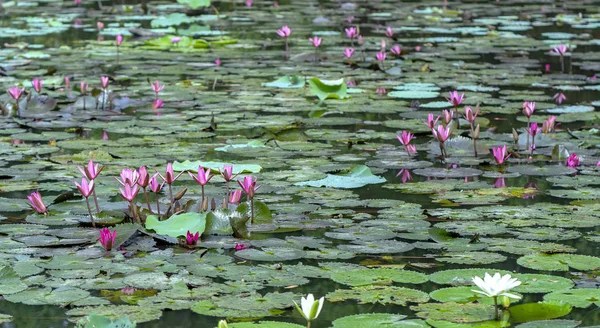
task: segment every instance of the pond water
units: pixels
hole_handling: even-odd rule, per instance
[[[224,318],[234,327],[303,327],[306,321],[292,306],[308,293],[325,298],[324,308],[311,327],[533,327],[591,327],[600,324],[600,267],[598,119],[600,14],[594,1],[470,1],[466,3],[434,1],[251,1],[209,2],[198,0],[126,2],[3,1],[1,86],[25,88],[23,96],[0,95],[3,129],[0,133],[0,312],[1,327],[65,327],[90,314],[138,321],[137,327],[214,327]],[[185,173],[172,186],[174,195],[188,188],[176,206],[191,214],[202,208],[202,197],[216,201],[207,214],[192,214],[182,223],[155,218],[158,203],[163,214],[172,201],[166,185],[161,193],[135,197],[136,208],[147,227],[137,225],[115,179],[123,169],[145,166],[164,175],[167,163],[174,163],[175,173],[209,166],[215,175],[203,189]],[[507,272],[523,282],[512,291],[523,298],[507,305],[496,322],[492,300],[473,293],[472,277]],[[228,190],[218,171],[231,164],[237,179],[252,175],[260,186],[254,198],[256,222],[243,224],[251,214],[245,193],[241,203],[218,209]],[[82,179],[78,166],[85,167],[90,159],[105,167],[94,181],[100,213],[96,214],[93,196],[89,200],[98,228],[92,227],[86,202],[73,183]],[[452,130],[442,152],[425,121],[430,112]],[[108,252],[97,242],[99,226],[117,229],[116,248]],[[456,90],[466,98],[456,108],[461,116],[445,123],[442,111],[454,109],[448,94]],[[197,246],[185,247],[184,232],[206,222],[206,230]],[[26,197],[38,189],[48,209],[48,216],[30,209]],[[465,106],[481,109],[473,125],[479,125],[476,156]],[[408,153],[396,137],[406,130],[415,134],[415,152]],[[498,166],[491,148],[506,145],[511,156]],[[533,147],[526,127],[542,123]],[[536,102],[529,120],[523,102]],[[42,90],[34,91],[33,78],[42,79]],[[318,49],[308,39],[317,36],[323,39]],[[285,25],[292,30],[287,38],[278,35]],[[150,87],[153,80],[165,88],[156,92]],[[561,45],[568,47],[562,56],[554,51]],[[108,76],[108,86],[101,86],[101,76]],[[352,27],[360,37],[348,37]],[[117,48],[118,34],[125,39]],[[241,189],[233,180],[230,189]]]

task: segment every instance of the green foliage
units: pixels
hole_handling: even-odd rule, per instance
[[[201,235],[204,232],[206,223],[206,213],[201,213],[190,212],[186,213],[174,215],[163,221],[159,221],[158,215],[149,215],[146,219],[146,228],[154,230],[159,234],[166,235],[172,237],[186,236],[187,231],[193,233],[200,232]]]
[[[321,102],[327,99],[345,99],[349,97],[347,94],[347,87],[345,82],[343,78],[338,80],[321,80],[315,77],[312,78],[307,81],[311,87],[310,91],[312,96],[317,96]]]

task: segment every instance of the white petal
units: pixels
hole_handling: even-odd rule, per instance
[[[521,296],[509,293],[508,293],[504,292],[506,293],[501,293],[500,296],[504,296],[515,299],[519,299],[523,298]]]
[[[314,318],[312,319],[316,319],[319,315],[323,307],[324,303],[324,297],[322,297],[317,301],[319,302],[319,306]]]

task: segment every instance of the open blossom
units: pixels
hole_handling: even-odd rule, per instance
[[[358,35],[356,27],[345,28],[345,32],[348,38],[352,39],[357,37]]]
[[[207,184],[214,175],[211,174],[211,170],[208,168],[205,170],[202,166],[198,166],[198,168],[197,175],[193,175],[192,173],[188,172],[189,176],[199,184],[203,186]]]
[[[397,173],[396,177],[400,176],[401,178],[401,182],[404,183],[408,182],[408,181],[412,180],[412,176],[409,169],[402,169]]]
[[[238,183],[247,196],[250,200],[254,198],[255,192],[256,191],[262,186],[260,185],[256,186],[256,182],[258,181],[254,178],[250,176],[246,176],[242,180],[238,180]]]
[[[28,200],[29,200],[30,204],[29,204],[32,209],[41,214],[48,214],[47,209],[42,199],[41,195],[38,190],[36,191],[27,196]]]
[[[134,202],[133,201],[136,197],[139,191],[139,188],[137,184],[133,186],[129,184],[125,184],[123,187],[125,188],[119,188],[120,193],[123,198],[130,202]]]
[[[402,145],[406,146],[411,142],[414,137],[414,134],[408,131],[404,130],[401,135],[401,136],[396,135],[398,140],[399,140]]]
[[[151,83],[151,87],[154,92],[158,94],[158,93],[164,89],[164,85],[161,85],[159,81],[157,80],[153,83]]]
[[[18,101],[21,97],[24,92],[24,88],[19,89],[19,87],[18,86],[14,86],[10,88],[9,87],[8,92],[12,98],[16,101]]]
[[[122,170],[120,173],[121,180],[120,181],[117,177],[116,180],[122,185],[132,185],[137,184],[139,177],[137,170],[129,169],[127,168]]]
[[[560,54],[562,57],[568,50],[567,46],[561,44],[553,48],[553,51],[556,53]]]
[[[475,285],[481,289],[479,290],[472,290],[473,292],[485,295],[489,297],[493,297],[504,296],[515,299],[520,299],[520,296],[509,293],[507,292],[512,289],[522,284],[517,278],[511,278],[511,275],[507,274],[501,277],[500,273],[493,274],[495,276],[491,276],[486,272],[483,279],[477,276],[472,279]]]
[[[464,100],[464,93],[462,93],[459,95],[458,91],[452,91],[454,92],[449,92],[449,98],[446,99],[455,107],[459,106]]]
[[[376,55],[376,59],[379,61],[383,62],[386,58],[386,53],[384,52],[378,52]]]
[[[501,146],[503,147],[497,146],[499,147],[492,147],[492,151],[494,159],[498,165],[502,165],[510,155],[508,154],[507,153],[507,149],[506,145]]]
[[[186,244],[189,245],[196,245],[198,241],[199,237],[199,232],[197,232],[194,234],[192,234],[188,229],[186,236]]]
[[[321,311],[324,303],[324,297],[322,297],[318,300],[315,301],[313,294],[308,294],[306,298],[302,296],[301,303],[301,307],[294,301],[295,306],[302,316],[309,322],[317,318]]]
[[[402,51],[399,45],[396,45],[391,48],[391,53],[396,56],[400,56]]]
[[[122,35],[120,34],[119,33],[116,37],[116,44],[118,48],[122,43],[124,39]]]
[[[454,111],[452,110],[443,110],[442,113],[443,119],[446,124],[448,124],[451,122],[454,115]]]
[[[242,190],[238,189],[237,189],[230,195],[229,199],[229,203],[234,204],[238,204],[240,201],[242,194]]]
[[[309,40],[313,45],[314,47],[318,48],[321,44],[323,39],[317,36],[312,37],[314,38],[309,38]]]
[[[236,251],[240,251],[241,250],[249,248],[244,244],[242,243],[235,243],[235,246],[234,247]]]
[[[431,112],[430,114],[429,112],[427,121],[424,121],[423,119],[423,123],[429,127],[431,129],[433,129],[437,123],[440,117],[439,115],[434,121],[434,116]]]
[[[433,133],[435,139],[442,144],[448,139],[451,134],[450,127],[451,126],[446,126],[445,128],[442,124],[438,125],[436,129],[432,129],[432,133]]]
[[[172,162],[167,164],[166,172],[165,176],[164,176],[159,173],[158,173],[161,178],[168,184],[172,184],[174,182],[185,172],[180,172],[176,177],[173,170]]]
[[[99,233],[100,233],[100,237],[99,240],[101,244],[105,249],[105,250],[109,251],[113,248],[115,239],[117,234],[117,230],[113,230],[111,234],[111,231],[107,228],[102,228]]]
[[[543,132],[546,133],[553,131],[554,131],[556,124],[556,116],[553,115],[543,122],[542,129]]]
[[[553,98],[556,102],[556,103],[560,105],[565,99],[566,101],[566,96],[561,92],[557,92],[553,97]]]
[[[106,89],[108,86],[109,81],[109,77],[105,76],[101,76],[101,84],[103,89]]]
[[[355,49],[353,48],[347,48],[344,50],[344,54],[346,58],[350,59],[353,55],[355,51]]]
[[[391,38],[394,34],[392,28],[389,26],[388,25],[385,32],[386,36],[387,36]]]
[[[572,167],[573,168],[578,166],[579,164],[579,157],[574,153],[572,153],[567,159],[566,164],[568,167]]]
[[[471,107],[467,106],[466,105],[465,112],[465,119],[472,125],[473,125],[475,120],[476,120],[477,116],[479,113],[479,108],[477,108],[475,112],[473,111]]]
[[[537,123],[535,122],[533,122],[527,130],[528,133],[533,137],[534,137],[541,132],[541,128],[539,128]]]
[[[532,116],[535,110],[536,103],[535,102],[531,102],[527,101],[523,103],[523,111],[522,111],[525,116],[528,117],[528,118]]]
[[[103,170],[104,166],[100,167],[99,168],[99,164],[95,163],[90,159],[88,162],[87,166],[83,168],[78,166],[78,169],[87,179],[92,180],[96,179],[99,174]]]
[[[41,92],[42,86],[42,80],[36,77],[32,81],[32,85],[35,91],[39,94]]]
[[[233,166],[229,165],[224,165],[223,169],[221,170],[220,171],[220,175],[221,174],[225,181],[231,181],[236,176],[233,176]]]
[[[291,34],[292,30],[286,25],[285,25],[281,27],[283,28],[277,30],[276,32],[280,37],[284,38],[288,38]]]
[[[88,198],[92,193],[94,189],[94,180],[90,180],[89,183],[86,178],[82,178],[81,183],[81,184],[76,183],[78,182],[74,182],[77,188],[82,195],[86,198]]]

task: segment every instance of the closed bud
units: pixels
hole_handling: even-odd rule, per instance
[[[474,139],[478,139],[479,137],[480,130],[480,126],[481,125],[477,124],[476,128],[475,128],[473,137]]]
[[[211,211],[214,211],[217,207],[217,205],[215,199],[213,199],[215,198],[211,199]]]
[[[228,328],[228,325],[226,321],[224,320],[220,320],[218,324],[218,328]]]
[[[204,200],[202,202],[202,211],[205,212],[208,210],[208,198],[204,198]]]
[[[517,142],[518,144],[519,139],[519,135],[517,131],[513,128],[512,131],[513,138],[516,144]]]
[[[187,191],[187,188],[185,188],[179,192],[175,195],[174,200],[179,200],[184,196]]]

